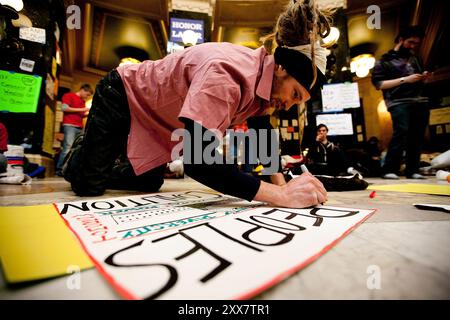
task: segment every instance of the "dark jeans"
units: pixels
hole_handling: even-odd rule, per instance
[[[404,152],[406,151],[406,159],[405,157],[406,167],[404,173],[407,177],[419,172],[420,156],[423,144],[425,131],[428,124],[429,116],[429,107],[425,104],[409,103],[395,106],[388,109],[391,114],[393,125],[393,136],[388,149],[383,170],[384,173],[398,173]]]
[[[76,137],[81,133],[82,129],[82,128],[72,126],[68,125],[63,125],[64,138],[63,143],[63,147],[61,152],[59,158],[56,168],[56,174],[61,174],[62,167],[64,162],[64,160],[72,145]]]
[[[92,196],[104,194],[105,188],[134,190],[148,192],[155,192],[160,188],[164,181],[163,177],[165,165],[149,171],[137,177],[125,155],[122,163],[117,164],[118,157],[126,154],[126,148],[128,136],[130,129],[130,112],[124,87],[118,71],[113,70],[98,83],[82,141],[75,141],[64,168],[64,176],[71,184],[73,191],[79,196]]]

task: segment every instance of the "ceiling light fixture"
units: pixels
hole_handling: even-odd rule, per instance
[[[351,72],[354,73],[360,78],[366,77],[374,66],[375,64],[375,59],[373,55],[371,54],[360,54],[352,59],[350,64]]]
[[[340,36],[340,32],[338,28],[334,27],[332,27],[331,26],[329,35],[322,39],[322,47],[328,48],[336,44]]]
[[[23,1],[21,0],[2,0],[0,3],[1,5],[8,6],[14,9],[18,12],[22,10],[23,8]]]
[[[140,61],[134,58],[130,57],[124,57],[126,58],[122,58],[120,62],[119,66],[130,64],[138,64],[142,61]]]

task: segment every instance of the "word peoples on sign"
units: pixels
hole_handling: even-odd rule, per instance
[[[204,284],[214,280],[219,275],[224,272],[236,262],[232,255],[237,254],[249,255],[254,254],[264,254],[268,248],[282,246],[292,241],[296,235],[310,228],[319,228],[326,219],[346,218],[355,215],[359,211],[339,210],[331,210],[316,208],[309,210],[308,214],[299,213],[294,210],[264,208],[245,218],[239,216],[231,220],[231,224],[226,229],[222,229],[210,222],[201,223],[190,227],[179,229],[175,232],[155,237],[147,237],[112,253],[103,261],[106,265],[117,268],[149,268],[154,269],[154,273],[150,271],[152,282],[147,284],[146,288],[152,288],[153,292],[149,293],[147,299],[153,299],[158,298],[175,286],[180,279],[180,272],[178,268],[183,269],[189,259],[196,259],[200,253],[204,258],[205,264],[196,264],[196,272],[199,276],[199,281]],[[229,256],[225,256],[210,247],[212,243],[217,248],[228,248]],[[153,252],[163,252],[164,256],[161,261],[151,259]],[[143,257],[142,262],[133,258],[131,262],[126,260],[126,256]],[[171,252],[175,254],[172,258]]]

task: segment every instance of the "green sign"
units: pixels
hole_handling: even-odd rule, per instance
[[[36,113],[39,98],[42,80],[41,76],[29,75],[7,71],[0,70],[0,111],[7,111],[17,113]]]

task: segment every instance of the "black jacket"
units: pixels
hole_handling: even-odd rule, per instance
[[[423,73],[423,67],[421,62],[417,56],[407,53],[403,53],[399,51],[390,50],[390,51],[383,55],[380,60],[376,64],[372,73],[372,82],[378,90],[380,88],[382,81],[395,79],[408,76],[417,73]],[[419,81],[415,83],[404,83],[399,86],[390,89],[382,90],[385,102],[388,107],[393,105],[400,100],[405,102],[409,100],[411,101],[422,96],[423,83]]]

